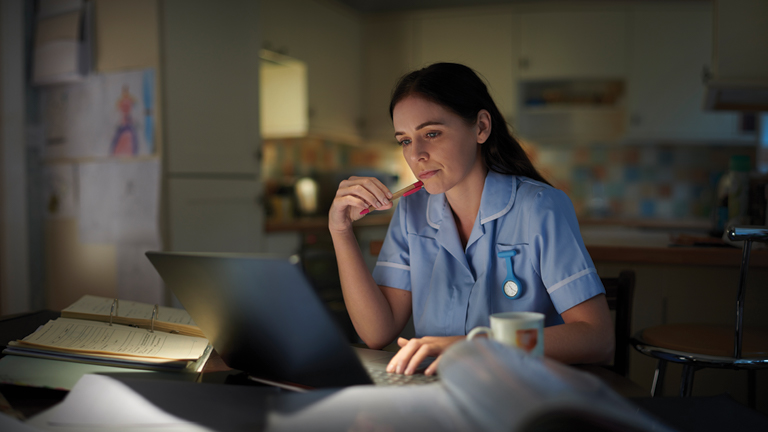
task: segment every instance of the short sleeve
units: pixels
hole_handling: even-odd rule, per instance
[[[561,313],[584,301],[604,292],[604,288],[583,242],[572,203],[565,193],[552,187],[538,191],[534,199],[528,222],[529,243],[534,249],[531,260],[535,271],[539,274],[557,311]]]
[[[379,285],[411,291],[410,251],[407,232],[407,199],[401,199],[393,215],[384,241],[372,274],[375,282]]]

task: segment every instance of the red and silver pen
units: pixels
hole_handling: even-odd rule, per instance
[[[411,194],[416,192],[421,189],[423,185],[423,181],[418,181],[394,193],[390,201],[393,201],[400,198],[400,197],[407,196]],[[375,210],[375,206],[369,206],[368,208],[360,212],[360,215],[365,215],[374,210]]]

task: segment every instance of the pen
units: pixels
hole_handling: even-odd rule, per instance
[[[393,201],[401,197],[409,195],[416,192],[423,187],[423,181],[418,181],[394,193],[390,201]],[[360,212],[360,215],[365,215],[376,208],[373,206],[369,206],[368,208]]]

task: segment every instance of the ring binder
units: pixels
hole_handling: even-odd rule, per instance
[[[69,318],[102,321],[109,326],[110,322],[115,325],[132,325],[146,330],[150,328],[152,312],[154,304],[150,303],[143,303],[110,297],[101,297],[86,295],[79,300],[62,311],[62,317]],[[182,309],[164,308],[158,304],[154,325],[154,330],[161,332],[170,332],[175,329],[179,334],[200,337],[205,337],[192,320],[188,313]]]
[[[154,325],[155,321],[158,311],[158,306],[159,305],[155,304],[152,311],[150,327],[149,332],[154,332]]]
[[[110,311],[109,324],[111,327],[112,325],[113,316],[117,316],[118,314],[119,302],[117,298],[116,297],[113,301]]]

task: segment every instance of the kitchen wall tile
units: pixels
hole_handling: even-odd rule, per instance
[[[609,216],[620,218],[647,217],[661,219],[695,219],[708,220],[714,192],[718,180],[727,167],[731,154],[754,154],[755,149],[750,146],[694,146],[690,145],[636,146],[608,146],[602,143],[596,143],[592,146],[570,147],[564,145],[540,148],[539,154],[548,156],[539,159],[539,167],[544,173],[558,173],[568,181],[570,188],[568,193],[577,208],[581,209],[580,217],[595,216],[601,199],[606,200]]]
[[[670,148],[660,148],[657,155],[658,159],[658,164],[662,166],[671,166],[674,162],[675,159],[673,150]]]
[[[571,199],[579,217],[593,217],[709,220],[714,193],[719,178],[727,169],[730,156],[734,154],[747,154],[755,161],[755,148],[751,146],[661,145],[621,145],[596,142],[590,145],[549,144],[525,143],[525,147],[540,173],[554,186],[564,191]],[[369,146],[349,145],[332,140],[313,138],[265,140],[263,147],[263,174],[269,183],[289,182],[297,176],[341,172],[359,169],[397,175],[402,182],[411,180],[412,175],[403,159],[400,146]]]
[[[657,201],[650,199],[643,199],[640,203],[640,216],[646,218],[652,218],[656,217],[656,207]]]
[[[663,183],[658,185],[657,194],[658,197],[664,199],[670,198],[672,195],[672,185],[667,183]]]
[[[656,165],[658,161],[658,150],[654,147],[647,146],[640,149],[640,158],[639,163],[644,166],[648,167]]]
[[[673,203],[671,199],[667,198],[663,198],[656,201],[655,208],[655,212],[654,216],[658,218],[665,219],[674,219]]]

